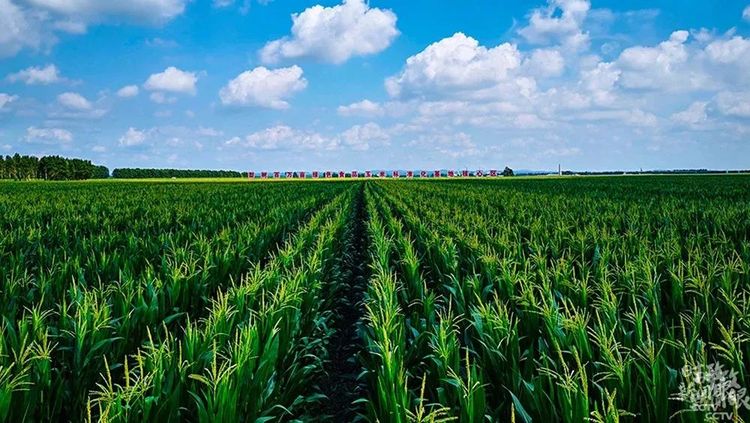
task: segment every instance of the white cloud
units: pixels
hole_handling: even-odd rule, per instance
[[[535,49],[528,58],[524,60],[523,64],[531,74],[543,77],[551,77],[558,76],[563,72],[565,65],[564,59],[561,53],[554,49]]]
[[[471,136],[463,132],[453,133],[444,133],[440,133],[422,134],[407,144],[413,147],[419,147],[434,151],[443,156],[447,156],[453,158],[461,158],[479,155],[481,151],[473,140]]]
[[[2,111],[5,107],[5,106],[10,104],[18,99],[18,96],[14,95],[10,95],[5,93],[0,93],[0,111]]]
[[[311,57],[322,61],[339,64],[355,56],[363,56],[377,53],[387,48],[399,33],[396,27],[397,16],[391,11],[371,7],[363,0],[345,0],[342,4],[331,7],[325,7],[318,5],[308,8],[301,13],[292,15],[293,23],[290,36],[269,42],[261,51],[261,58],[264,63],[275,63],[283,59],[306,57]]]
[[[747,5],[743,11],[742,15],[743,19],[750,22],[750,5]]]
[[[200,127],[196,130],[196,134],[200,136],[209,137],[218,137],[223,135],[224,133],[222,131],[214,129],[215,128],[205,127]]]
[[[373,117],[382,116],[385,112],[383,107],[378,103],[365,99],[359,102],[356,102],[346,106],[339,106],[337,109],[338,114],[342,116],[358,116]]]
[[[54,29],[63,32],[70,34],[74,34],[79,35],[87,33],[87,28],[86,24],[80,21],[68,20],[64,20],[62,21],[57,21],[52,25]]]
[[[580,86],[584,89],[586,94],[590,95],[594,102],[598,105],[607,105],[613,103],[616,97],[615,92],[616,88],[615,84],[619,81],[622,71],[617,68],[614,64],[601,62],[594,68],[582,71],[581,75]]]
[[[73,140],[73,136],[71,132],[67,130],[58,128],[37,128],[32,126],[27,128],[25,140],[30,143],[55,144],[59,142],[64,143],[68,143]]]
[[[339,143],[338,139],[325,136],[315,132],[297,130],[285,125],[278,125],[273,127],[267,128],[250,134],[243,139],[235,137],[226,142],[225,145],[239,145],[251,148],[265,150],[278,150],[282,149],[305,150],[329,150],[337,148]]]
[[[724,115],[740,117],[750,118],[750,91],[740,92],[723,91],[718,94],[716,98],[716,105],[718,110]]]
[[[76,111],[84,111],[91,110],[92,106],[90,102],[86,98],[81,95],[77,93],[71,92],[65,92],[67,93],[60,94],[57,98],[59,103],[63,106],[69,109]]]
[[[302,90],[307,86],[307,82],[303,75],[303,70],[296,65],[291,67],[270,70],[262,66],[240,74],[220,90],[219,94],[222,104],[227,105],[257,106],[275,109],[287,109],[289,105],[286,100],[294,93]]]
[[[717,40],[710,43],[705,50],[709,58],[715,62],[725,64],[741,62],[744,64],[750,64],[750,40],[739,36],[735,36],[727,40]]]
[[[491,48],[480,46],[476,40],[461,33],[457,33],[452,36],[432,44],[421,52],[407,59],[405,68],[397,75],[386,80],[386,87],[389,94],[394,97],[419,96],[448,91],[457,92],[490,88],[510,79],[510,73],[521,65],[521,54],[515,45],[507,43]]]
[[[341,137],[344,143],[356,150],[362,151],[367,150],[373,145],[388,145],[390,138],[389,133],[375,123],[370,122],[364,125],[355,125],[341,133]]]
[[[117,91],[117,95],[120,97],[124,98],[128,98],[137,96],[139,94],[139,90],[138,86],[134,85],[128,85],[121,88]]]
[[[22,82],[28,85],[46,85],[64,81],[64,78],[61,77],[58,69],[54,64],[50,64],[43,67],[30,67],[8,76],[7,79],[11,82]]]
[[[547,7],[540,8],[533,10],[529,18],[529,24],[517,32],[528,41],[535,44],[549,44],[560,45],[573,50],[588,47],[589,33],[582,30],[582,26],[591,6],[589,0],[549,0]]]
[[[97,145],[95,146],[93,146],[91,150],[94,152],[99,153],[103,153],[107,151],[107,149],[105,146]]]
[[[144,88],[150,91],[158,91],[188,94],[196,94],[196,83],[198,79],[196,73],[183,71],[171,65],[161,73],[151,74],[144,84]]]
[[[135,128],[130,127],[122,137],[121,136],[118,143],[122,146],[129,147],[142,145],[146,139],[146,133]]]
[[[44,41],[44,36],[41,28],[35,16],[27,14],[24,10],[20,8],[10,0],[0,0],[0,35],[0,58],[14,55],[23,48],[39,48]]]
[[[140,0],[118,1],[86,0],[0,0],[0,57],[12,56],[25,48],[37,50],[54,45],[58,40],[57,33],[78,34],[86,33],[88,25],[106,22],[120,22],[136,24],[158,25],[166,22],[183,12],[189,0]]]
[[[622,52],[617,60],[617,67],[622,70],[621,84],[626,88],[647,89],[662,89],[672,86],[683,89],[693,87],[701,81],[698,77],[683,66],[689,59],[689,53],[686,44],[690,33],[681,30],[673,32],[668,40],[661,43],[655,47],[647,47],[639,46],[627,48]]]
[[[159,104],[172,104],[176,102],[178,98],[171,96],[166,95],[162,92],[152,92],[149,97],[152,102]]]
[[[359,151],[364,151],[374,146],[383,146],[388,145],[391,137],[389,131],[372,122],[362,125],[355,125],[339,133],[328,135],[313,131],[300,130],[284,125],[278,125],[260,130],[243,137],[233,137],[223,143],[225,147],[243,147],[260,150],[283,150],[302,151],[311,150],[322,151],[335,150],[346,147]]]
[[[671,117],[672,120],[676,122],[692,126],[696,126],[706,122],[708,118],[706,110],[709,102],[697,101],[691,104],[688,108],[680,112],[674,113]]]
[[[24,0],[29,4],[39,9],[82,22],[98,22],[109,20],[151,24],[161,24],[183,13],[188,0],[139,0],[117,1],[85,0]]]

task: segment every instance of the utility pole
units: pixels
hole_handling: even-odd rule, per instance
[[[561,165],[562,164],[558,164],[558,176],[562,176]]]

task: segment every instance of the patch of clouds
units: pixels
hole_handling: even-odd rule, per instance
[[[18,99],[18,95],[12,95],[5,93],[0,93],[0,111],[7,110],[6,107],[7,106],[14,102]]]
[[[131,126],[118,140],[120,146],[127,147],[133,147],[142,145],[146,140],[147,136],[146,132],[137,129]]]
[[[547,6],[532,10],[529,19],[528,25],[519,29],[518,33],[529,43],[542,45],[559,45],[571,50],[578,50],[587,48],[590,40],[589,33],[582,28],[587,15],[591,8],[589,0],[549,0]]]
[[[42,50],[55,44],[58,40],[57,33],[76,34],[86,34],[88,26],[104,23],[123,23],[139,25],[161,25],[182,14],[190,0],[140,0],[118,1],[82,0],[0,0],[0,38],[0,57],[13,56],[23,49]]]
[[[240,146],[248,148],[263,150],[279,150],[283,149],[300,150],[332,150],[338,148],[339,142],[335,137],[328,137],[313,131],[303,131],[295,129],[285,125],[278,125],[251,133],[243,138],[234,137],[224,143],[227,146]]]
[[[196,91],[196,85],[198,77],[195,73],[181,70],[171,65],[162,72],[150,75],[143,86],[147,90],[152,91],[174,93],[195,95]]]
[[[117,96],[123,98],[129,98],[136,97],[139,93],[139,89],[137,85],[126,85],[128,86],[124,86],[117,91]]]
[[[26,142],[33,144],[66,144],[73,141],[73,135],[69,130],[58,128],[40,128],[32,126],[27,128],[25,137],[24,138]]]
[[[7,80],[14,83],[21,82],[27,85],[47,85],[65,81],[65,79],[61,76],[58,68],[53,64],[49,64],[42,67],[33,66],[14,73],[7,76]]]
[[[695,101],[688,108],[684,110],[671,115],[671,119],[675,122],[692,126],[697,126],[705,123],[708,119],[707,110],[708,102],[702,101]]]
[[[78,111],[87,111],[92,109],[92,105],[91,102],[81,95],[77,93],[73,92],[66,92],[61,94],[57,98],[58,102],[64,107],[71,110]]]
[[[385,111],[382,105],[376,102],[371,101],[365,98],[364,100],[346,105],[339,106],[337,109],[337,113],[342,116],[353,116],[372,117],[376,117],[384,115]]]
[[[739,92],[723,91],[717,94],[715,101],[718,111],[725,115],[746,118],[750,118],[750,91]]]
[[[220,90],[219,94],[222,104],[232,106],[254,106],[275,109],[289,109],[288,99],[295,93],[304,90],[307,86],[307,81],[303,76],[303,70],[297,65],[285,68],[271,69],[261,66],[242,73],[230,81]]]
[[[292,59],[307,57],[330,63],[341,64],[353,57],[371,55],[385,50],[399,34],[396,24],[397,16],[390,10],[371,8],[365,0],[344,0],[342,4],[331,7],[313,6],[298,14],[291,15],[293,22],[290,36],[268,42],[260,52],[261,60],[267,64],[273,64],[285,59]]]
[[[341,133],[341,138],[343,142],[354,150],[363,151],[369,150],[373,146],[381,146],[388,145],[390,140],[390,136],[388,132],[375,123],[371,122],[363,125],[355,125]]]
[[[398,74],[386,80],[385,85],[389,94],[396,98],[452,94],[460,95],[470,93],[481,96],[491,96],[503,91],[519,92],[523,90],[525,85],[533,85],[532,79],[512,79],[512,72],[521,66],[522,54],[514,44],[506,43],[490,48],[479,45],[477,40],[462,33],[457,33],[452,36],[432,44],[416,55],[409,57],[403,70]]]
[[[172,104],[176,102],[177,98],[173,96],[168,95],[163,92],[152,92],[149,97],[151,101],[157,104]]]

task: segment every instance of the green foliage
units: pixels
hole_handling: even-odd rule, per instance
[[[399,180],[262,183],[0,183],[0,421],[223,422],[301,421],[316,417],[330,342],[335,295],[342,293],[344,259],[350,255],[354,212],[364,193],[368,285],[362,302],[363,322],[357,322],[361,389],[355,404],[364,420],[375,422],[530,422],[711,421],[713,416],[692,410],[677,397],[683,365],[704,368],[715,362],[736,373],[739,385],[750,388],[750,178],[741,175],[416,181]],[[748,409],[736,408],[735,421],[748,421]]]
[[[157,178],[241,178],[244,176],[241,172],[224,170],[199,170],[177,169],[125,168],[117,168],[112,171],[112,177],[120,179],[134,179]]]
[[[59,156],[46,156],[39,158],[32,156],[23,156],[16,154],[12,156],[0,157],[0,179],[30,180],[28,179],[64,180],[105,179],[109,177],[109,170],[104,166],[95,166],[89,160],[63,158]]]

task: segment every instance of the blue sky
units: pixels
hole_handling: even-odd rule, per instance
[[[530,2],[470,1],[332,1],[312,2],[273,0],[133,0],[126,2],[102,2],[98,0],[0,0],[0,43],[0,153],[53,154],[86,158],[111,167],[163,167],[256,170],[287,170],[391,168],[494,168],[555,169],[558,163],[569,169],[750,168],[750,3],[744,1],[609,1],[559,0]]]

